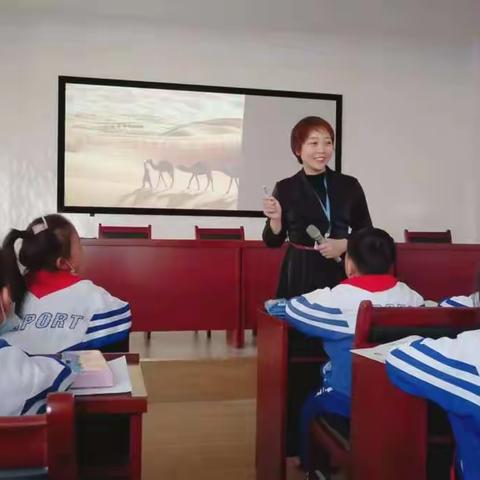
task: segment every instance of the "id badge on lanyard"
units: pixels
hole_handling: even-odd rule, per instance
[[[324,238],[329,238],[331,231],[331,210],[329,197],[328,192],[326,176],[325,175],[323,179],[324,183],[325,191],[326,194],[325,205],[321,198],[313,188],[315,195],[316,196],[328,221],[328,227],[327,231],[324,236],[326,237]]]

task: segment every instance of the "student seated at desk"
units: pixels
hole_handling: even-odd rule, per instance
[[[307,448],[309,425],[312,420],[323,413],[331,413],[350,418],[352,358],[350,350],[353,346],[357,312],[361,301],[368,300],[379,306],[421,306],[424,302],[420,295],[388,273],[393,265],[396,255],[395,244],[389,234],[380,229],[369,227],[353,233],[348,240],[345,267],[347,279],[332,289],[325,288],[288,300],[271,300],[266,303],[266,309],[270,314],[283,319],[296,329],[309,336],[323,338],[325,350],[331,360],[323,367],[323,387],[308,398],[303,407],[301,419],[301,460],[304,467],[308,468]]]
[[[73,375],[69,367],[56,359],[43,356],[29,356],[17,347],[12,345],[0,338],[0,363],[1,367],[0,384],[0,416],[6,416],[43,413],[45,410],[47,393],[66,390],[73,380]],[[0,331],[3,327],[12,305],[10,291],[12,272],[4,252],[0,250]]]
[[[387,371],[392,383],[408,393],[428,399],[436,403],[447,412],[457,444],[457,466],[464,480],[480,480],[480,356],[479,352],[480,340],[480,330],[463,332],[454,339],[449,338],[416,340],[410,344],[401,346],[391,351],[386,360]]]
[[[4,247],[16,269],[15,287],[13,294],[15,310],[19,317],[10,320],[11,329],[2,335],[3,339],[29,353],[51,354],[66,350],[99,349],[125,340],[128,336],[131,325],[131,316],[129,304],[114,297],[102,288],[76,275],[81,263],[82,249],[77,231],[69,221],[60,215],[54,214],[35,219],[24,231],[11,230],[4,242]],[[17,239],[22,239],[18,260],[26,268],[26,276],[22,275],[18,268],[14,246]]]

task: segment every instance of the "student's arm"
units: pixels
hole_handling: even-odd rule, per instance
[[[476,292],[468,296],[455,296],[447,298],[441,301],[440,304],[441,307],[473,307],[478,305],[478,297],[479,293]]]
[[[88,300],[93,302],[95,313],[91,316],[83,341],[64,350],[100,349],[105,346],[125,340],[128,336],[131,326],[131,313],[129,304],[111,295],[105,289],[95,286],[96,290],[92,293],[92,298]]]
[[[3,391],[0,410],[6,415],[32,414],[45,413],[46,399],[49,393],[66,390],[74,380],[74,375],[68,366],[57,359],[47,356],[30,356],[18,348],[10,345],[5,340],[0,340],[0,360],[2,364],[3,376],[7,391]]]
[[[461,341],[462,334],[456,339],[443,338],[438,340],[427,339],[423,340],[418,340],[409,345],[404,345],[393,350],[386,359],[387,372],[393,384],[408,393],[434,401],[444,409],[450,412],[464,415],[476,412],[477,416],[480,408],[480,378],[478,370],[474,365],[458,359],[464,358],[465,348]],[[478,332],[467,332],[470,334]]]
[[[308,336],[317,337],[334,340],[339,340],[351,335],[355,332],[348,322],[344,313],[340,308],[332,306],[331,291],[328,287],[301,296],[295,297],[289,300],[281,299],[273,300],[266,302],[265,307],[268,313],[277,317],[285,321],[291,326]]]

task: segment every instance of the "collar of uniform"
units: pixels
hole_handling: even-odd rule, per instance
[[[394,287],[399,281],[393,276],[388,274],[372,274],[370,275],[363,275],[346,279],[340,283],[353,286],[372,292],[384,291]]]
[[[27,285],[27,289],[38,298],[41,298],[55,292],[69,287],[82,280],[81,278],[63,270],[51,271],[41,270],[31,274],[28,274],[26,279]]]

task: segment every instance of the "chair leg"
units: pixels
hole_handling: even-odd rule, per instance
[[[212,334],[211,330],[207,330],[207,338],[210,339],[211,339]]]
[[[145,331],[145,336],[148,341],[150,341],[151,337],[151,333],[152,333],[151,331],[147,331],[146,333]]]

